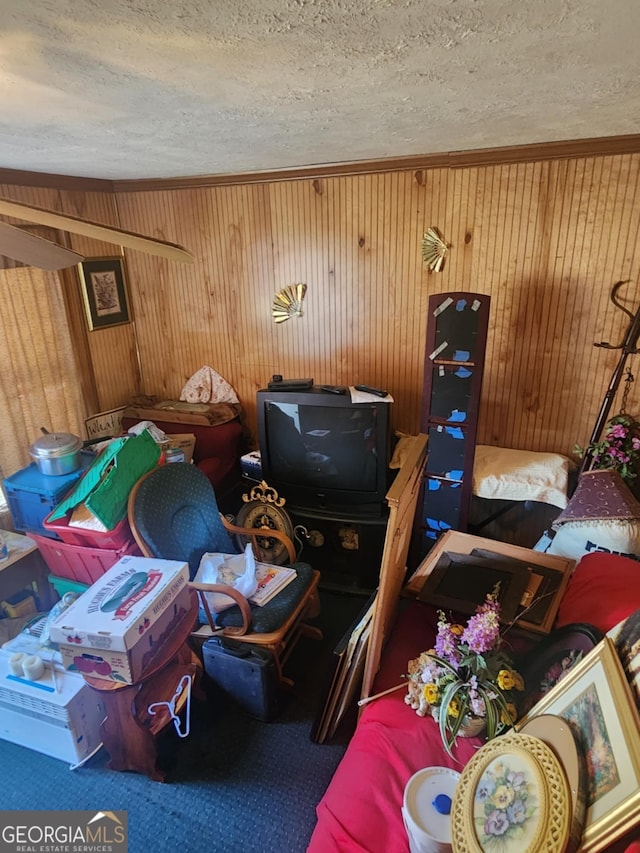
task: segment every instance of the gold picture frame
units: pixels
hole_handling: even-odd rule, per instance
[[[516,729],[520,730],[531,719],[541,714],[557,715],[568,721],[585,756],[588,770],[587,806],[585,824],[580,849],[582,853],[595,853],[607,847],[633,827],[640,817],[640,719],[631,688],[626,679],[622,665],[610,638],[605,636],[567,675],[542,697],[526,716],[518,722]]]
[[[124,258],[118,257],[92,258],[79,263],[79,270],[83,296],[89,329],[92,331],[129,323],[130,315],[124,264]]]
[[[472,757],[463,769],[453,797],[451,812],[451,842],[456,853],[485,853],[490,850],[505,853],[565,853],[571,818],[570,786],[561,761],[551,747],[538,738],[511,732],[489,741]],[[496,808],[496,801],[508,800],[510,808]]]

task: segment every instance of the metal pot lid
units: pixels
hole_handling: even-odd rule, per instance
[[[32,457],[44,459],[56,458],[77,452],[82,449],[83,443],[81,439],[73,434],[65,433],[48,433],[37,439],[30,447],[29,451]]]

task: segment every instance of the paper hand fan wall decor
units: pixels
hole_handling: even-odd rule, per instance
[[[307,284],[298,283],[282,289],[274,298],[272,309],[272,313],[275,323],[281,323],[295,316],[303,316],[302,305],[307,289]]]
[[[436,228],[430,226],[424,235],[422,245],[422,256],[430,271],[435,272],[440,272],[443,267],[445,258],[449,249],[449,245],[444,241]]]
[[[7,199],[0,198],[0,215],[95,239],[162,257],[175,261],[194,263],[194,257],[189,251],[176,244],[84,219]],[[83,260],[82,256],[61,245],[38,236],[18,226],[0,220],[0,254],[19,262],[47,270],[56,270],[72,266]]]

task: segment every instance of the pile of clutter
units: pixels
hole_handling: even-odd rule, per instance
[[[0,737],[67,762],[74,766],[83,763],[101,747],[100,727],[106,712],[99,685],[102,681],[126,685],[136,683],[171,643],[175,633],[192,611],[187,563],[125,555],[82,593],[67,592],[47,616],[39,616],[28,622],[22,631],[0,648],[0,706],[3,720]]]

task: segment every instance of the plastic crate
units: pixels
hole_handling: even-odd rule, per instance
[[[69,525],[69,519],[65,517],[50,522],[48,515],[43,521],[43,526],[47,533],[68,544],[98,549],[120,549],[130,545],[134,542],[127,516],[118,523],[114,529],[103,532],[77,527]]]
[[[47,538],[32,534],[46,564],[54,576],[89,585],[96,581],[122,557],[126,555],[141,555],[140,550],[134,541],[119,549],[102,549],[70,544],[65,542],[52,540]]]
[[[81,453],[81,468],[67,475],[53,476],[41,474],[35,462],[4,479],[4,487],[15,530],[28,533],[33,531],[52,538],[58,538],[54,531],[46,530],[43,525],[44,518],[49,514],[74,486],[95,458],[93,453]]]
[[[81,593],[85,591],[89,588],[88,584],[70,580],[66,578],[57,577],[53,575],[49,575],[47,579],[61,599],[68,592]]]

